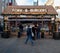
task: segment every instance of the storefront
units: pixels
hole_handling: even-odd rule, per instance
[[[10,30],[11,32],[11,27],[14,25],[16,27],[21,23],[24,25],[31,24],[32,25],[34,23],[40,23],[42,28],[43,26],[46,30],[47,31],[52,30],[52,20],[50,19],[54,18],[53,22],[54,21],[55,22],[56,17],[57,13],[53,7],[51,6],[8,6],[2,13],[2,14],[4,17],[4,23],[5,25],[4,30],[7,31],[5,30]]]

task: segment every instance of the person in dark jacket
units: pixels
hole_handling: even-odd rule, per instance
[[[40,39],[40,25],[38,25],[37,28],[37,39]]]
[[[21,23],[20,23],[19,27],[18,38],[20,38],[22,34],[23,30],[23,27]]]
[[[32,45],[33,45],[32,34],[32,28],[31,30],[30,25],[28,25],[27,32],[27,38],[25,42],[26,45],[29,39],[30,40]]]
[[[37,24],[34,26],[35,30],[35,39],[37,39]]]
[[[0,23],[0,34],[2,38],[3,36],[3,25],[2,27]]]
[[[32,39],[35,40],[35,27],[33,25],[32,30],[32,32],[34,36],[33,35]]]
[[[22,33],[23,31],[23,26],[20,22],[19,28]]]
[[[3,28],[0,23],[0,32],[3,32]]]

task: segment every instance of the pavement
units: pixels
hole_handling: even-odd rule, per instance
[[[34,45],[33,47],[29,41],[28,44],[24,44],[24,43],[26,39],[26,37],[16,38],[18,37],[14,37],[12,38],[6,38],[8,39],[4,38],[0,38],[0,53],[60,53],[60,40],[48,39],[42,39],[36,40],[34,41]]]

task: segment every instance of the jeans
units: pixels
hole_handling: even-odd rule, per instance
[[[27,38],[25,42],[26,45],[28,41],[29,39],[30,41],[33,46],[33,41],[31,36],[27,36]]]
[[[37,32],[37,39],[40,39],[40,32]]]

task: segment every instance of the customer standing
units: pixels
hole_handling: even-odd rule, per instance
[[[0,22],[0,32],[1,36],[3,32],[3,28]]]
[[[23,27],[21,23],[20,22],[19,27],[18,38],[21,37],[23,31]]]
[[[38,23],[37,30],[37,39],[40,39],[40,25]]]
[[[31,30],[30,25],[28,25],[27,30],[27,38],[25,42],[26,45],[29,39],[30,40],[32,45],[33,45],[32,34],[32,28]]]
[[[36,23],[34,27],[35,29],[35,39],[37,39],[37,25]]]
[[[32,29],[32,35],[33,35],[32,39],[35,40],[35,26],[33,26]]]
[[[0,32],[3,32],[3,28],[1,24],[0,25]]]

